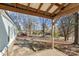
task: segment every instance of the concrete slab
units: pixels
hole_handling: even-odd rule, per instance
[[[67,56],[67,55],[60,51],[56,49],[45,49],[47,50],[40,51],[33,54],[31,55],[34,56]]]

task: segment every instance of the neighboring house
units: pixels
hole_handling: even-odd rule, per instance
[[[17,34],[17,28],[13,21],[11,19],[8,15],[4,10],[0,10],[0,54],[1,56],[4,52],[5,54],[5,50],[6,51],[9,46],[10,48],[10,46],[15,39],[15,38]]]

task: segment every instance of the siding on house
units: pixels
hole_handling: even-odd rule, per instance
[[[17,34],[16,30],[17,30],[16,26],[15,25],[12,21],[7,15],[4,11],[0,11],[0,52],[4,52],[7,48],[8,47],[10,46],[13,41],[14,41]]]
[[[2,19],[1,14],[0,17],[0,52],[1,52],[8,42],[7,43],[8,35],[6,31],[5,25]]]

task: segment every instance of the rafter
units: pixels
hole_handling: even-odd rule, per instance
[[[57,19],[60,18],[62,16],[74,13],[79,11],[79,5],[77,4],[69,4],[71,5],[67,6],[60,12],[53,18]]]
[[[52,14],[52,16],[55,16],[56,15],[55,11],[56,12],[59,13],[64,7],[64,3],[61,5],[60,5],[56,3],[55,5],[59,6]],[[66,7],[66,6],[65,5],[65,7]],[[57,11],[58,11],[59,12],[57,12]]]
[[[43,14],[34,12],[26,9],[22,9],[18,7],[16,7],[18,8],[14,7],[4,4],[0,4],[0,9],[8,10],[11,11],[18,12],[31,15],[42,17],[48,18],[51,19],[51,17],[49,16],[47,16]]]
[[[3,3],[0,3],[0,9],[3,9],[11,11],[18,12],[31,15],[42,17],[51,19],[55,18],[53,19],[58,19],[59,17],[73,13],[79,11],[79,4],[71,4],[64,6],[64,4],[56,4],[56,6],[59,6],[57,10],[56,9],[52,15],[55,15],[53,17],[49,15],[52,14],[48,12],[51,8],[53,4],[47,9],[47,14],[46,11],[44,11],[40,10],[40,9],[43,4],[42,2],[39,7],[37,8],[39,9],[31,8],[29,3],[28,6],[22,4],[16,3],[17,4],[13,3],[15,4],[9,4],[5,3],[7,4]],[[58,10],[61,10],[56,14],[54,13]],[[38,11],[40,12],[37,12]]]
[[[40,10],[43,4],[44,3],[40,3],[40,4],[36,12],[38,12],[39,14],[39,12],[44,14],[45,15],[50,15],[50,13],[46,13],[46,11],[44,11]]]
[[[39,9],[42,7],[43,3],[41,3],[38,9],[37,9],[30,7],[30,3],[29,2],[28,6],[23,5],[21,6],[25,6],[27,10],[30,10],[36,12],[34,13],[39,13],[44,14],[46,12]],[[20,4],[18,3],[19,6],[18,7],[22,4]],[[46,15],[50,14],[48,13],[46,14],[44,15]]]
[[[30,5],[30,3],[28,3],[28,8]]]
[[[63,6],[57,3],[54,4],[59,7],[61,6]]]
[[[38,9],[39,11],[41,7],[42,7],[43,3],[40,3],[40,5]]]
[[[47,10],[45,11],[47,12],[51,9],[54,4],[51,3],[51,4]]]
[[[26,9],[29,7],[29,3],[28,2],[28,6],[23,5],[18,3],[11,3],[17,5],[14,7],[19,8],[17,7],[21,8]]]
[[[42,7],[43,3],[40,3],[40,4],[36,12],[39,12],[41,7]]]

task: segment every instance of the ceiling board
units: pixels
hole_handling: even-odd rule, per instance
[[[49,7],[51,4],[52,3],[44,3],[40,9],[41,10],[46,11]]]
[[[18,3],[26,6],[28,6],[28,3]]]
[[[58,6],[54,5],[53,5],[51,9],[47,12],[52,13],[58,8]]]
[[[40,4],[41,3],[32,3],[31,2],[30,7],[37,9],[39,8]]]

